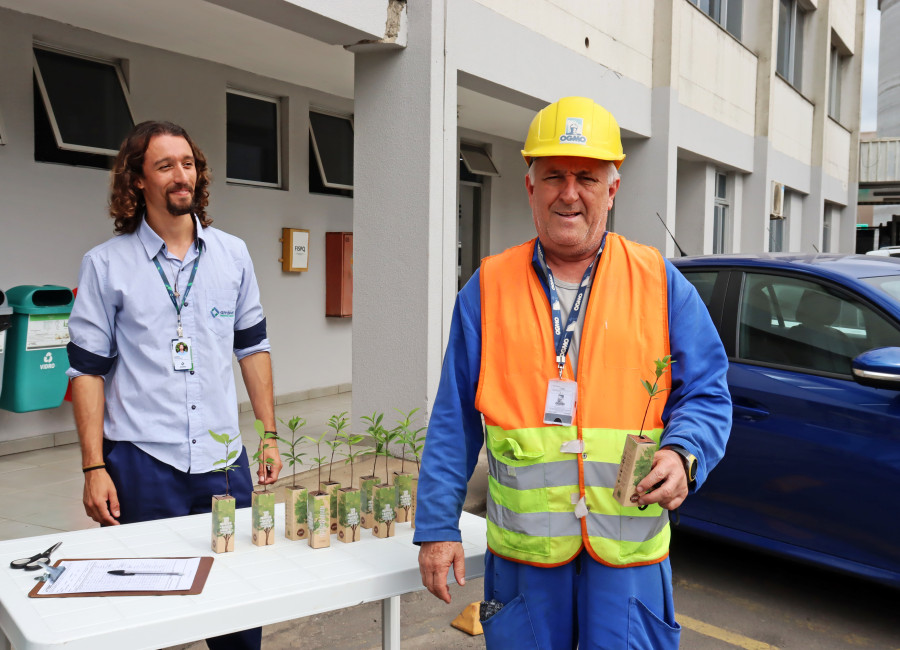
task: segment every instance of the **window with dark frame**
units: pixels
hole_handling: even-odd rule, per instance
[[[778,32],[776,66],[776,72],[795,88],[800,91],[802,80],[803,42],[804,38],[805,14],[799,5],[798,0],[779,0]]]
[[[226,138],[227,142],[226,159],[226,180],[230,183],[244,184],[278,188],[282,187],[281,168],[281,155],[280,103],[279,99],[228,88],[226,92]]]
[[[840,121],[841,105],[842,81],[844,66],[846,58],[837,46],[832,44],[830,53],[829,66],[828,115],[836,121]]]
[[[713,254],[719,254],[728,252],[727,247],[728,238],[730,230],[730,204],[727,193],[727,173],[716,171],[715,176],[714,205],[713,240]]]
[[[498,169],[486,147],[479,145],[464,143],[460,143],[460,158],[467,171],[472,174],[480,176],[500,176]]]
[[[309,114],[310,163],[309,176],[309,192],[352,197],[353,183],[353,150],[354,142],[353,123],[351,117],[311,110]]]
[[[125,83],[119,65],[114,62],[65,53],[42,46],[34,46],[33,54],[35,161],[98,167],[108,169],[122,142],[135,124],[129,104]]]
[[[742,36],[742,20],[743,0],[688,0],[694,5],[736,38],[740,40]]]

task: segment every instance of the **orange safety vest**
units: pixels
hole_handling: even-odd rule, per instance
[[[669,355],[667,282],[664,260],[656,249],[627,241],[619,235],[608,232],[588,300],[578,358],[578,392],[574,426],[547,425],[542,422],[549,380],[558,378],[551,312],[544,288],[532,264],[534,240],[484,260],[481,265],[482,359],[475,406],[485,417],[489,476],[487,539],[490,551],[507,559],[539,566],[557,566],[571,561],[584,546],[596,561],[620,567],[657,563],[667,557],[670,535],[668,512],[655,503],[644,510],[618,505],[612,494],[626,437],[641,431],[660,443],[665,396],[651,401],[640,379],[654,380],[654,360]],[[583,497],[588,513],[579,520],[574,505]],[[670,375],[666,372],[660,379],[659,387],[670,388]],[[573,379],[571,365],[567,359],[563,379]]]

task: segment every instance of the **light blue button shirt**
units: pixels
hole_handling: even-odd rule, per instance
[[[104,376],[105,386],[104,438],[115,441],[129,441],[157,459],[185,472],[200,473],[212,471],[215,461],[226,456],[221,444],[213,440],[207,430],[234,436],[239,432],[232,352],[240,359],[251,354],[270,350],[258,286],[247,247],[242,240],[211,227],[203,228],[197,223],[198,238],[181,261],[169,252],[162,239],[143,220],[136,233],[117,236],[87,252],[82,262],[76,300],[69,320],[71,377],[87,374]],[[198,253],[198,244],[203,246],[195,279],[182,311],[183,336],[191,341],[193,372],[174,370],[171,341],[177,337],[177,313],[153,261],[156,256],[171,285],[183,295]]]

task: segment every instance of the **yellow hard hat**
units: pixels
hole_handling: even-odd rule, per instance
[[[574,156],[613,161],[618,169],[625,157],[622,146],[619,127],[614,117],[604,108],[590,99],[581,97],[565,97],[537,112],[530,126],[522,154],[528,165],[534,157],[561,156]]]

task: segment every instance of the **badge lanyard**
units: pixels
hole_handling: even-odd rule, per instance
[[[198,247],[198,255],[194,262],[192,270],[180,304],[178,302],[179,293],[172,288],[156,256],[152,258],[170,298],[176,310],[177,318],[177,336],[182,339],[183,335],[181,312],[191,288],[199,265],[200,255],[202,252],[202,247]],[[176,275],[176,287],[177,285],[177,273]]]
[[[599,249],[594,259],[586,270],[584,274],[566,324],[565,329],[562,329],[562,320],[561,307],[554,277],[552,271],[545,261],[542,245],[537,241],[537,250],[542,266],[546,268],[550,297],[554,331],[554,337],[559,376],[561,380],[567,355],[574,333],[580,310],[585,307],[584,302],[584,297],[590,282],[591,273],[594,265],[602,252],[603,246]]]

